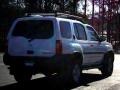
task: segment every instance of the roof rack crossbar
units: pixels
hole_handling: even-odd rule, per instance
[[[65,18],[77,20],[79,20],[83,22],[82,17],[75,15],[68,14],[64,13],[54,12],[56,13],[29,13],[25,14],[28,16],[32,16],[36,15],[41,16],[52,16],[56,17]]]

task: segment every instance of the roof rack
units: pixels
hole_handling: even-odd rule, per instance
[[[43,16],[41,17],[51,16],[55,17],[64,18],[76,20],[80,21],[84,23],[84,21],[82,17],[75,15],[73,15],[65,13],[61,13],[55,12],[57,13],[28,13],[24,15],[27,16]]]

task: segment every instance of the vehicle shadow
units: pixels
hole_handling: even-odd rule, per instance
[[[66,85],[61,82],[61,80],[56,76],[46,77],[34,79],[32,80],[28,83],[23,85],[21,84],[16,83],[0,87],[0,90],[2,90],[6,89],[4,90],[9,89],[11,90],[16,89],[14,90],[19,89],[31,89],[35,90],[33,89],[37,90],[41,90],[39,89],[44,90],[49,90],[47,89],[52,90],[68,90],[73,89],[77,87],[84,86],[89,86],[89,83],[96,81],[98,81],[103,79],[106,77],[102,77],[102,76],[101,74],[97,74],[83,73],[82,78],[82,80],[80,84],[79,85],[71,84],[66,84]]]

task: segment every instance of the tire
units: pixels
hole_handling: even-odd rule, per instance
[[[74,61],[75,62],[71,62],[67,63],[67,64],[64,69],[63,71],[62,69],[62,79],[63,77],[62,81],[65,83],[70,84],[68,83],[72,84],[70,83],[79,84],[81,81],[81,77],[82,73],[81,64]]]
[[[114,61],[112,57],[112,55],[108,54],[106,55],[105,56],[103,62],[102,68],[100,68],[100,70],[103,76],[106,77],[111,76],[113,72],[113,61]]]
[[[10,64],[10,60],[12,59],[10,59],[8,54],[6,52],[3,56],[3,62],[5,65],[9,65]]]
[[[15,80],[19,83],[26,83],[30,81],[32,77],[32,73],[29,72],[31,71],[23,70],[15,70],[14,72],[14,76]]]
[[[81,69],[79,64],[74,64],[72,68],[71,69],[71,73],[72,73],[70,77],[72,82],[76,84],[79,84],[81,80]]]

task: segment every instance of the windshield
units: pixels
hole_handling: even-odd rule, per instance
[[[23,36],[27,38],[32,38],[45,39],[50,38],[53,34],[53,22],[49,20],[22,20],[24,21],[19,21],[16,25],[13,31],[13,34],[11,35],[16,36]]]

